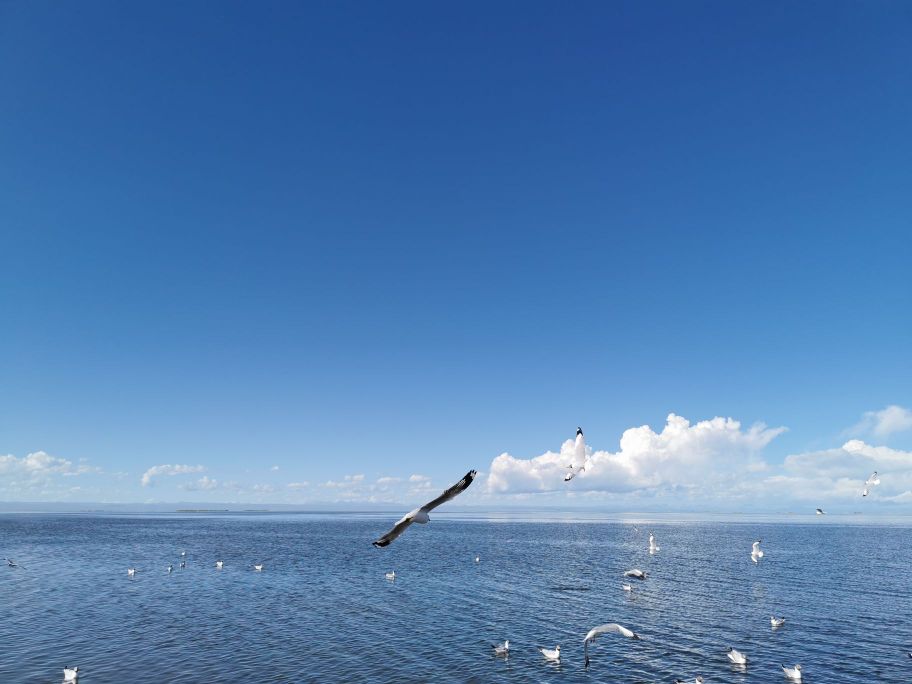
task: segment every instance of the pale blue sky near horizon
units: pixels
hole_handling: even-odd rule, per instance
[[[912,430],[855,429],[866,412],[912,405],[912,224],[912,42],[912,7],[898,3],[464,3],[119,3],[0,3],[0,207],[0,453],[14,457],[0,473],[0,499],[179,500],[331,498],[346,475],[429,478],[436,490],[474,467],[484,472],[502,451],[525,460],[556,449],[582,424],[591,447],[614,452],[624,430],[645,424],[660,432],[670,412],[696,422],[719,416],[789,428],[759,450],[772,467],[789,455],[835,449],[852,437],[897,450],[912,450]],[[104,472],[78,473],[54,461],[32,467],[19,460],[36,451]],[[142,473],[163,464],[201,466],[204,470],[163,476],[143,488]],[[204,477],[203,489],[178,489]]]

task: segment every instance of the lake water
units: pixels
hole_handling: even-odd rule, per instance
[[[0,552],[26,567],[0,569],[0,682],[60,682],[64,664],[79,665],[82,684],[106,682],[671,682],[703,675],[708,683],[785,682],[779,664],[802,663],[806,682],[912,682],[912,531],[908,524],[841,524],[833,520],[727,522],[668,519],[647,523],[578,521],[532,522],[449,519],[439,513],[428,526],[414,526],[385,550],[369,544],[389,527],[395,516],[295,515],[132,516],[0,514]],[[590,648],[591,666],[583,668],[582,637],[592,626],[617,621],[641,634],[641,642],[605,634]],[[562,644],[562,663],[547,663],[534,647]],[[743,671],[729,665],[725,652],[732,645],[751,659]],[[509,659],[492,657],[490,643],[511,640]],[[762,537],[765,556],[757,566],[749,558],[751,542]],[[637,566],[650,574],[645,582],[624,579],[622,572]],[[655,531],[661,551],[648,554],[647,531]],[[774,614],[788,618],[785,627],[773,631],[768,618]],[[187,550],[187,569],[178,569],[179,551]],[[636,584],[632,596],[621,590],[626,581]],[[266,564],[262,573],[253,571],[254,562]],[[383,576],[395,569],[394,582]]]

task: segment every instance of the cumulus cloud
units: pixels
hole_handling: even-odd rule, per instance
[[[422,483],[429,482],[430,478],[426,476],[418,474],[412,474],[409,478],[409,482],[414,483]]]
[[[310,483],[306,481],[299,482],[292,482],[287,484],[287,488],[293,490],[299,491],[304,489],[308,487]]]
[[[628,429],[622,434],[619,451],[593,451],[587,446],[587,468],[567,484],[563,480],[568,465],[574,462],[574,440],[568,438],[557,453],[550,451],[531,459],[516,458],[508,453],[501,454],[492,461],[486,487],[488,492],[516,494],[553,491],[629,493],[634,492],[656,492],[664,489],[697,488],[732,477],[736,473],[763,468],[760,453],[775,437],[785,431],[785,427],[769,428],[761,422],[743,430],[740,421],[718,417],[692,424],[686,419],[671,413],[660,433],[646,425]]]
[[[265,493],[274,493],[276,490],[274,486],[270,484],[255,484],[253,487],[253,491],[260,494]]]
[[[345,475],[342,481],[337,481],[329,480],[322,486],[329,488],[346,488],[355,486],[361,483],[365,478],[364,474],[356,474],[352,475]]]
[[[397,477],[385,476],[377,479],[377,484],[382,486],[387,485],[395,484],[401,482],[401,478]]]
[[[153,484],[155,478],[159,476],[172,476],[180,474],[185,474],[202,472],[206,469],[200,465],[176,465],[164,464],[151,467],[141,476],[141,483],[144,488]]]
[[[871,434],[877,437],[884,438],[892,434],[912,429],[912,410],[896,405],[890,405],[878,411],[869,411],[864,413],[860,422],[847,431],[852,434]]]
[[[52,456],[43,451],[37,451],[20,458],[12,455],[0,455],[0,476],[10,476],[16,478],[24,478],[26,482],[18,481],[24,486],[30,487],[47,485],[53,477],[58,476],[70,477],[99,471],[84,463],[77,465],[66,459]]]
[[[871,488],[870,500],[892,501],[898,503],[907,503],[912,497],[912,452],[898,450],[883,446],[872,446],[860,440],[850,440],[838,448],[790,455],[783,462],[783,472],[766,478],[762,484],[769,490],[773,490],[780,496],[803,501],[842,501],[859,500],[866,478],[876,469],[881,475],[881,485]]]

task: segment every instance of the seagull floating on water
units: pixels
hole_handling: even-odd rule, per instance
[[[253,566],[255,571],[259,572],[263,570],[264,566],[263,564],[256,564]]]
[[[777,628],[783,626],[785,622],[785,618],[778,618],[771,616],[770,620],[772,628]]]
[[[595,640],[599,635],[607,633],[617,633],[627,638],[639,640],[639,636],[631,630],[616,623],[608,623],[596,627],[590,630],[586,635],[584,639],[584,649],[585,665],[587,668],[589,664],[588,647],[589,643]]]
[[[633,589],[632,585],[628,584],[623,584],[622,587],[625,592],[631,592],[634,590]]]
[[[795,681],[801,681],[802,677],[802,669],[800,664],[796,664],[795,666],[791,668],[781,665],[783,672],[786,677]]]
[[[216,568],[218,569],[222,569],[223,567],[223,561],[221,560],[217,560],[216,563]]]
[[[167,571],[169,574],[173,572],[173,564],[169,563],[169,564],[167,567]]]
[[[759,559],[763,557],[764,555],[763,551],[760,548],[760,544],[763,540],[758,540],[753,543],[752,546],[751,558],[754,563],[758,563]]]
[[[396,576],[395,570],[391,572],[389,572],[385,573],[385,578],[388,580],[395,580]]]
[[[475,559],[474,559],[476,563],[479,563],[480,561],[480,556],[476,555]]]
[[[641,570],[637,569],[632,569],[624,572],[624,576],[629,577],[633,577],[641,580],[645,580],[647,576],[647,573]]]
[[[134,568],[128,568],[127,573],[128,571],[128,576],[134,576],[136,572],[136,569]]]
[[[553,649],[549,649],[542,647],[536,647],[542,654],[546,659],[553,661],[560,661],[560,645],[558,645]]]
[[[505,640],[502,644],[498,645],[494,644],[492,647],[494,651],[495,656],[509,656],[509,640]]]
[[[70,667],[66,666],[63,668],[64,676],[64,681],[68,682],[72,682],[77,681],[78,677],[78,667]]]
[[[703,676],[698,676],[693,680],[693,684],[703,684],[704,680]],[[675,684],[691,684],[691,683],[683,680],[675,679]]]
[[[746,655],[740,652],[735,649],[730,647],[728,650],[727,655],[728,659],[734,664],[743,665],[747,663],[747,659]]]
[[[469,487],[477,474],[477,470],[471,470],[458,482],[443,492],[440,496],[424,505],[408,513],[397,522],[390,531],[372,543],[375,547],[383,547],[387,546],[398,537],[413,523],[426,524],[430,519],[428,513],[440,505],[452,499]]]

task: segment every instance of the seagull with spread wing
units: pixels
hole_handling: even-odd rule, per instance
[[[639,640],[639,636],[631,630],[623,626],[616,623],[611,623],[598,626],[590,630],[584,638],[584,647],[585,665],[587,668],[589,664],[588,647],[589,643],[594,640],[600,635],[606,633],[617,633],[625,637],[632,639]]]
[[[440,505],[454,498],[469,487],[477,474],[476,470],[471,470],[458,482],[443,492],[440,496],[424,505],[408,513],[397,522],[390,531],[372,543],[375,547],[386,547],[397,538],[413,523],[426,524],[430,519],[428,513]]]

